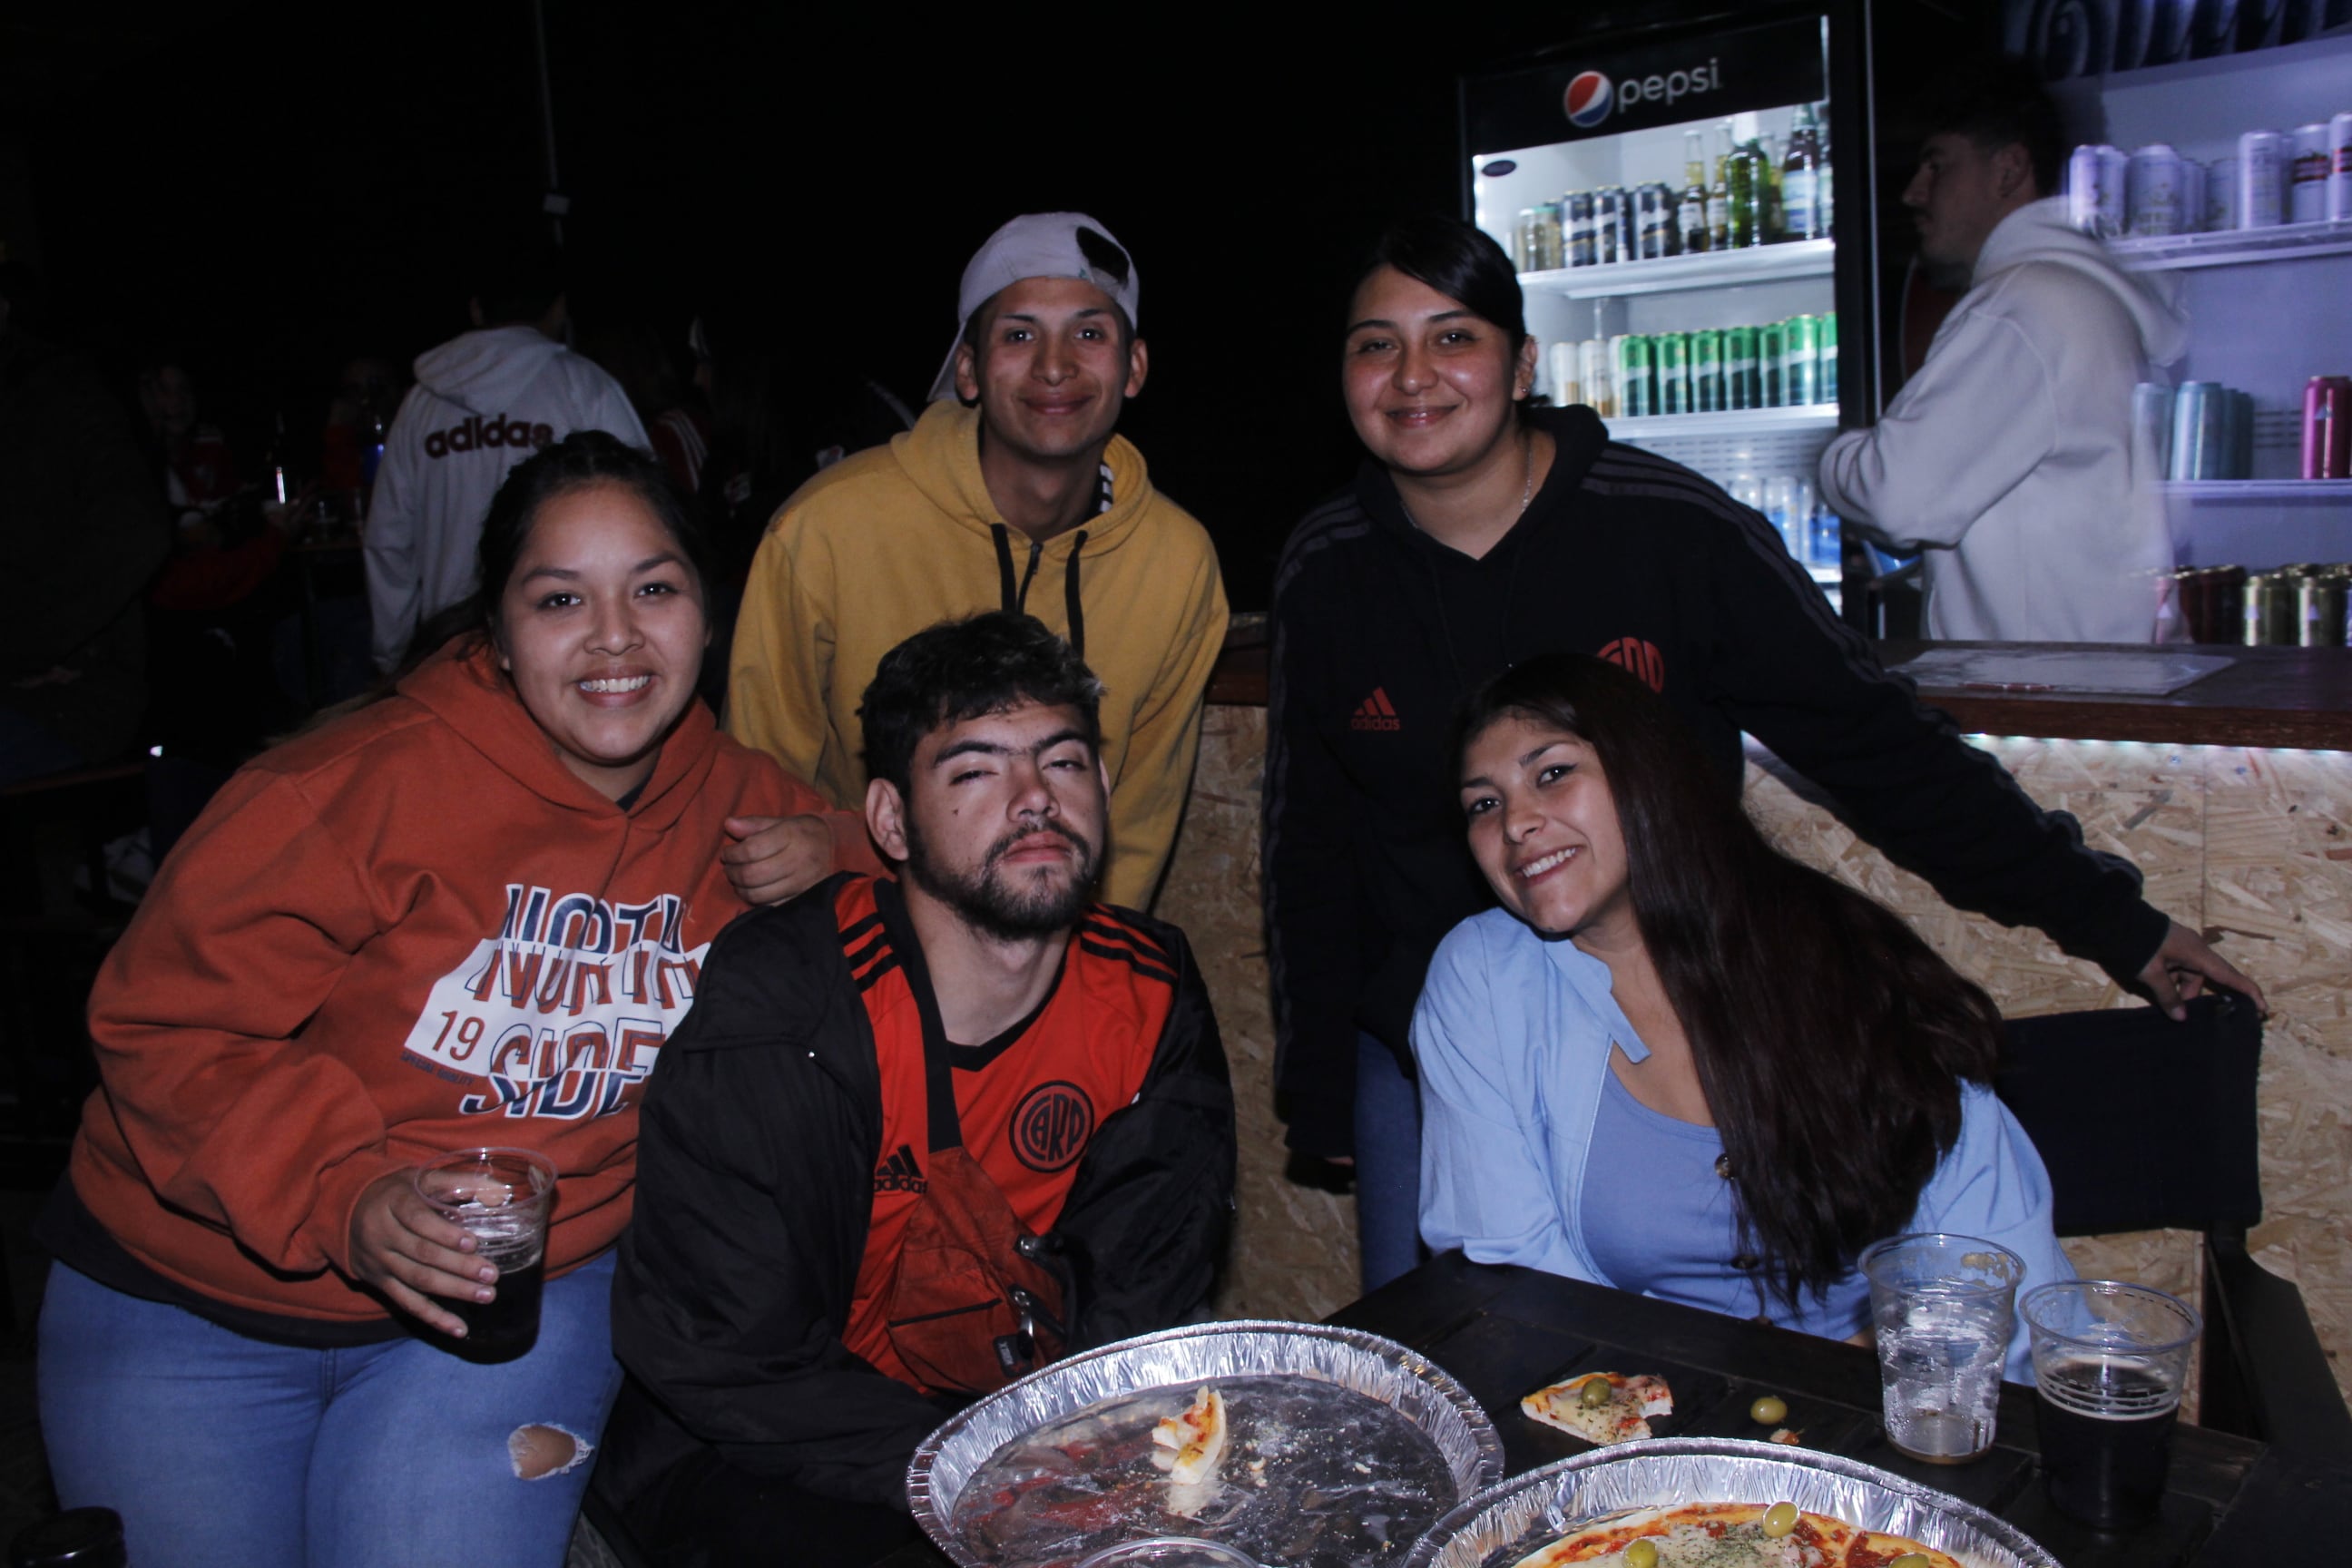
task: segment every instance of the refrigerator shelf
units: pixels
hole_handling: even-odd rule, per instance
[[[2352,219],[2336,219],[2252,229],[2236,229],[2167,237],[2125,237],[2109,242],[2116,258],[2131,270],[2172,270],[2282,261],[2352,253]]]
[[[1616,298],[1633,295],[1722,288],[1833,275],[1835,263],[1835,241],[1823,239],[1783,243],[1731,250],[1518,274],[1522,288],[1573,300]]]
[[[2332,502],[2352,506],[2352,479],[2222,479],[2159,481],[2155,487],[2160,494],[2194,500],[2273,502]]]
[[[1631,441],[1653,441],[1667,437],[1729,437],[1763,436],[1835,429],[1839,420],[1839,406],[1833,403],[1805,405],[1699,414],[1609,418],[1605,422],[1612,438]]]

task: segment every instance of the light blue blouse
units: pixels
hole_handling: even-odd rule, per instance
[[[1421,1228],[1433,1250],[1459,1247],[1475,1262],[1518,1264],[1597,1283],[1616,1283],[1596,1259],[1586,1229],[1587,1163],[1601,1106],[1612,1042],[1638,1063],[1650,1054],[1612,997],[1608,966],[1565,941],[1546,941],[1499,908],[1465,921],[1449,934],[1433,959],[1412,1026],[1423,1106]],[[1987,1087],[1963,1083],[1960,1135],[1927,1184],[1906,1231],[1949,1231],[1991,1240],[2019,1255],[2027,1269],[2017,1296],[2042,1283],[2074,1276],[2052,1231],[2050,1181],[2028,1137]],[[1791,1320],[1784,1303],[1770,1303],[1775,1321],[1836,1337],[1852,1333],[1866,1321],[1867,1290],[1857,1271],[1831,1289],[1831,1300],[1862,1303],[1850,1321]],[[2011,1338],[2007,1375],[2030,1383],[2030,1355],[2021,1323]],[[1724,1273],[1747,1286],[1726,1252]]]

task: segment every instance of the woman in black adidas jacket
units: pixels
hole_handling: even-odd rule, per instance
[[[1418,1122],[1406,1028],[1432,952],[1449,929],[1492,901],[1462,842],[1448,731],[1456,701],[1495,672],[1541,652],[1594,653],[1636,673],[1682,714],[1734,791],[1741,780],[1743,730],[1830,794],[1856,830],[1958,907],[2042,931],[2171,1007],[2210,981],[2260,994],[2197,936],[2144,902],[2136,867],[2086,848],[2072,816],[2040,811],[1992,758],[1972,747],[1839,619],[1766,521],[1688,468],[1615,442],[1589,407],[1529,408],[1536,353],[1509,259],[1490,238],[1458,219],[1429,216],[1395,225],[1376,245],[1351,295],[1340,376],[1351,419],[1370,457],[1350,486],[1307,514],[1286,547],[1275,581],[1265,802],[1264,878],[1277,1033],[1276,1097],[1295,1151],[1356,1163],[1366,1289],[1410,1268],[1417,1254]]]

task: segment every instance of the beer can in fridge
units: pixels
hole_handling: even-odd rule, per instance
[[[2102,144],[2088,144],[2075,147],[2069,163],[2066,185],[2069,220],[2075,228],[2104,237],[2115,237],[2123,232],[2126,215],[2126,179],[2127,161],[2118,149]]]
[[[2286,221],[2298,224],[2322,221],[2327,216],[2327,189],[2330,173],[2329,125],[2315,122],[2298,127],[2291,133]]]
[[[1580,191],[1568,194],[1563,199],[1566,226],[1567,263],[1571,268],[1593,265],[1596,259],[1594,197],[1592,193]]]
[[[1836,313],[1831,310],[1819,317],[1821,324],[1819,366],[1820,402],[1830,405],[1839,402],[1838,347]]]
[[[2203,163],[2194,159],[2183,157],[2180,165],[2183,183],[2179,228],[2182,233],[2200,232],[2204,226],[2204,216],[2208,201],[2206,168]]]
[[[2161,479],[2169,477],[2175,389],[2160,383],[2140,383],[2135,386],[2133,400],[2134,471],[2138,476]]]
[[[2297,633],[2296,641],[2305,647],[2343,647],[2346,631],[2346,578],[2325,570],[2301,575],[2295,584]]]
[[[1640,334],[1622,334],[1612,340],[1619,405],[1622,416],[1630,418],[1650,416],[1658,413],[1657,396],[1651,339]]]
[[[1580,343],[1563,341],[1551,343],[1546,352],[1549,395],[1556,405],[1565,406],[1581,402]]]
[[[1673,415],[1696,412],[1691,370],[1688,334],[1678,332],[1657,333],[1653,340],[1660,413]]]
[[[1604,419],[1615,417],[1618,414],[1611,343],[1605,339],[1597,338],[1581,342],[1578,346],[1580,358],[1580,380],[1586,404]]]
[[[2326,216],[2333,221],[2352,220],[2352,111],[2335,113],[2328,127],[2329,171],[2326,185]]]
[[[2245,581],[2242,605],[2242,643],[2247,646],[2294,646],[2299,641],[2295,577],[2285,572],[2251,574]]]
[[[1645,259],[1662,258],[1668,253],[1668,238],[1672,225],[1671,204],[1664,185],[1653,184],[1638,187],[1634,195],[1639,258]]]
[[[2154,142],[2134,151],[2129,161],[2126,189],[2127,231],[2134,237],[2162,237],[2180,234],[2185,185],[2181,160],[2169,145]]]
[[[1792,405],[1810,405],[1820,401],[1819,367],[1821,340],[1819,317],[1801,314],[1787,321],[1782,327],[1785,366],[1783,377],[1784,401]]]
[[[1723,354],[1727,409],[1744,410],[1761,407],[1759,357],[1758,328],[1742,326],[1725,329]]]
[[[1689,334],[1691,373],[1695,407],[1701,413],[1722,412],[1728,407],[1724,365],[1724,332],[1718,330],[1699,330]]]
[[[2178,480],[2212,479],[2221,477],[2227,432],[2227,388],[2214,382],[2190,381],[2180,384],[2175,395],[2173,433],[2168,468],[2169,478]]]
[[[2338,376],[2311,377],[2305,391],[2302,434],[2301,477],[2309,479],[2352,478],[2352,378]]]
[[[1603,187],[1594,193],[1594,232],[1596,261],[1601,264],[1612,264],[1627,258],[1620,249],[1626,195],[1621,187]]]
[[[2237,190],[2238,164],[2234,158],[2222,158],[2206,164],[2206,190],[2203,228],[2208,231],[2224,231],[2236,228],[2238,216]]]
[[[2238,228],[2273,227],[2284,222],[2286,181],[2289,149],[2288,139],[2278,132],[2252,130],[2239,136]]]
[[[1785,367],[1785,323],[1774,322],[1757,328],[1757,362],[1759,374],[1759,392],[1757,407],[1778,407],[1787,404]]]

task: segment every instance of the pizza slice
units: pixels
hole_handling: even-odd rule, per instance
[[[1228,1432],[1225,1407],[1222,1395],[1213,1386],[1200,1389],[1190,1405],[1181,1415],[1161,1419],[1152,1432],[1152,1463],[1168,1473],[1177,1485],[1194,1485],[1213,1476],[1224,1450]]]
[[[1841,1568],[1864,1563],[1885,1568],[1963,1568],[1953,1557],[1906,1538],[1865,1531],[1827,1515],[1801,1511],[1784,1501],[1779,1504],[1706,1503],[1639,1509],[1595,1522],[1555,1541],[1519,1561],[1515,1568],[1559,1568],[1582,1563],[1657,1568]]]
[[[1672,1415],[1673,1397],[1665,1379],[1649,1374],[1627,1375],[1612,1373],[1592,1373],[1530,1393],[1520,1401],[1524,1414],[1601,1446],[1651,1437],[1648,1417]]]

